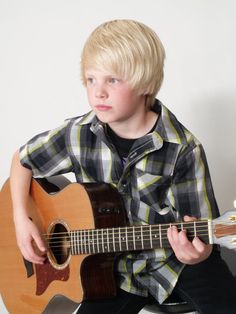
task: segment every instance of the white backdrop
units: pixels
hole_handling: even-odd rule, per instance
[[[90,32],[100,23],[115,18],[131,18],[146,23],[158,33],[166,49],[165,79],[159,97],[177,116],[183,124],[195,134],[204,145],[207,155],[216,196],[222,212],[231,208],[236,197],[236,170],[235,166],[236,152],[235,134],[236,96],[235,62],[236,50],[236,2],[232,0],[147,0],[143,1],[131,0],[121,0],[117,1],[103,0],[96,1],[86,0],[0,0],[0,144],[1,149],[0,164],[0,187],[9,175],[10,162],[13,152],[28,139],[37,133],[59,125],[66,118],[82,114],[89,109],[85,93],[80,81],[79,66],[80,55],[83,44]],[[0,305],[0,313],[5,314],[4,307]]]

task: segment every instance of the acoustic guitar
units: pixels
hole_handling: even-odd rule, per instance
[[[49,179],[32,179],[28,208],[29,216],[38,227],[48,246],[47,259],[43,265],[32,264],[24,259],[17,246],[13,221],[9,181],[5,183],[0,195],[0,293],[10,314],[43,313],[49,301],[58,295],[62,295],[77,303],[87,299],[95,299],[116,296],[116,287],[114,275],[114,263],[115,257],[123,252],[169,247],[167,236],[167,230],[171,224],[143,225],[128,226],[124,207],[120,195],[111,185],[104,183],[100,184],[92,183],[86,184],[70,183],[63,175]],[[214,220],[203,220],[174,223],[180,230],[186,229],[189,239],[197,236],[206,243],[214,243],[236,249],[236,212],[228,211],[222,216]]]

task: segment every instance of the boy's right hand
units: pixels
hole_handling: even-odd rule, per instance
[[[39,231],[35,224],[27,217],[22,218],[22,217],[18,218],[15,218],[15,226],[17,242],[19,248],[21,252],[25,259],[31,262],[38,264],[43,264],[46,258],[46,246],[43,240],[40,235]],[[36,244],[36,249],[35,247]]]

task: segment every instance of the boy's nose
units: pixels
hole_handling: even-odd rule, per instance
[[[95,96],[98,98],[103,98],[107,97],[107,92],[103,85],[98,85],[96,88],[95,92]]]

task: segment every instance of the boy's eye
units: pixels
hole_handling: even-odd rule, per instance
[[[92,84],[94,83],[94,78],[88,77],[87,79],[87,83]]]
[[[118,82],[118,79],[112,77],[112,78],[109,79],[109,83],[114,84]]]

